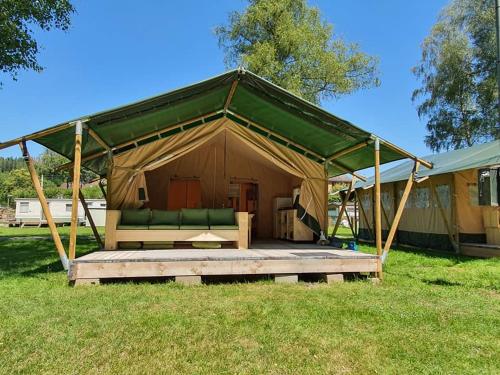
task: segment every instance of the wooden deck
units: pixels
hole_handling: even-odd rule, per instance
[[[325,276],[327,280],[338,280],[343,273],[376,272],[377,257],[373,255],[314,244],[298,244],[282,241],[255,242],[249,250],[233,249],[180,249],[158,250],[129,250],[97,251],[75,259],[69,268],[69,279],[77,284],[96,283],[103,279],[175,277],[177,281],[189,283],[199,283],[202,276],[244,275],[273,275],[277,281],[295,282],[300,274],[320,274]]]

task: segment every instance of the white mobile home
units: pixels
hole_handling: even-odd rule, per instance
[[[37,198],[16,198],[15,224],[20,226],[29,225],[43,225],[47,223],[39,201]],[[72,199],[47,199],[50,210],[56,224],[69,224],[71,220]],[[106,203],[105,199],[86,199],[88,207],[96,226],[104,226],[105,219]],[[78,206],[78,221],[79,225],[89,225],[83,207],[79,201]]]

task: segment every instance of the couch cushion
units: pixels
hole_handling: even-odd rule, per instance
[[[210,226],[215,225],[235,225],[235,214],[233,208],[221,208],[217,209],[208,209],[209,222]]]
[[[209,230],[209,226],[207,224],[206,226],[202,225],[181,225],[180,228],[182,230]]]
[[[121,224],[117,226],[118,231],[119,230],[149,230],[148,225],[125,225]]]
[[[123,209],[121,212],[121,219],[120,223],[123,225],[148,225],[151,217],[151,210],[148,208],[144,209]]]
[[[180,212],[178,211],[173,211],[159,210],[153,209],[151,213],[152,214],[150,224],[155,225],[177,225],[177,227],[180,223],[179,220],[179,216]]]
[[[208,209],[182,209],[181,214],[181,225],[198,225],[207,226],[209,225],[208,218]]]
[[[141,242],[131,241],[121,241],[123,242],[118,242],[118,248],[121,249],[141,249],[142,245],[142,243]]]
[[[239,229],[238,225],[210,225],[210,229],[213,230],[237,230]]]
[[[149,225],[149,229],[152,230],[177,230],[179,229],[179,225]]]

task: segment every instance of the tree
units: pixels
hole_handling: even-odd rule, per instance
[[[0,173],[0,201],[5,202],[9,200],[8,197],[10,196],[14,198],[27,198],[36,197],[36,193],[32,187],[31,179],[29,173],[26,169],[15,169],[8,172]],[[12,204],[13,202],[11,199],[10,201]]]
[[[499,138],[496,79],[495,68],[496,64],[495,19],[494,0],[453,0],[451,4],[442,11],[430,34],[423,42],[421,62],[412,70],[423,85],[413,92],[412,100],[417,103],[418,116],[426,119],[428,134],[425,139],[426,144],[434,151],[462,148],[477,143]]]
[[[361,52],[356,44],[347,43],[333,35],[333,27],[321,19],[319,10],[308,6],[305,0],[249,0],[249,5],[243,13],[233,12],[229,14],[229,24],[218,26],[215,31],[220,45],[226,53],[225,61],[228,67],[241,66],[314,103],[319,103],[321,99],[336,98],[363,88],[368,88],[379,84],[377,77],[377,60]]]
[[[69,161],[69,160],[63,156],[56,153],[46,148],[43,153],[36,159],[36,167],[39,174],[44,176],[58,186],[64,184],[68,187],[72,180],[69,170],[60,170],[57,168]],[[80,179],[82,184],[86,184],[99,177],[94,173],[82,167]]]
[[[10,74],[13,79],[16,79],[18,71],[23,69],[28,70],[33,70],[39,72],[43,69],[39,64],[37,60],[37,55],[39,50],[39,46],[33,35],[33,27],[37,27],[45,31],[49,31],[53,28],[67,30],[70,25],[70,16],[74,12],[74,8],[69,0],[0,0],[0,70],[4,73]]]

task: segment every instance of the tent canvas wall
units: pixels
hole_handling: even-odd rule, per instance
[[[453,250],[459,243],[486,243],[486,237],[483,216],[484,208],[478,204],[478,169],[486,167],[497,167],[500,163],[500,140],[489,143],[440,154],[425,156],[426,160],[432,161],[434,166],[432,170],[425,169],[419,172],[404,209],[398,228],[396,240],[400,244],[445,250]],[[405,184],[405,180],[410,170],[409,163],[403,163],[382,173],[381,198],[383,208],[391,223],[394,216],[394,209],[399,203]],[[366,218],[361,214],[359,233],[361,239],[372,240],[373,216],[373,178],[355,186],[361,210],[366,213]],[[382,219],[383,237],[387,237],[388,227],[387,220]]]

